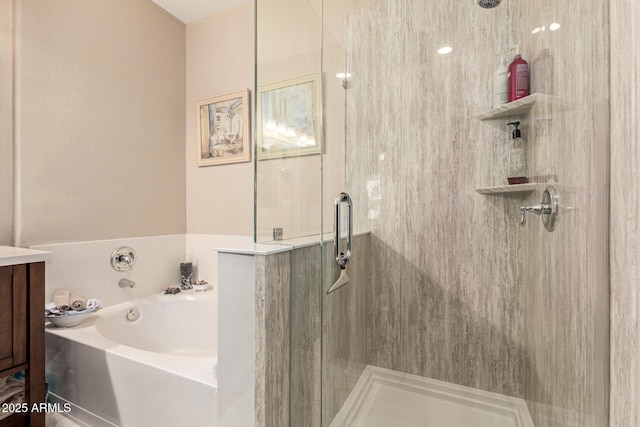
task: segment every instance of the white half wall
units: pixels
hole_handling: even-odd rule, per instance
[[[218,401],[219,427],[250,427],[255,425],[255,378],[256,374],[255,359],[256,344],[255,331],[256,327],[255,276],[255,257],[250,255],[219,253],[220,262],[218,300],[218,346],[219,350],[218,361]]]
[[[173,235],[70,243],[34,246],[33,249],[44,250],[52,253],[51,260],[46,262],[46,274],[45,295],[46,301],[51,301],[56,290],[65,289],[100,300],[105,307],[161,292],[169,286],[178,286],[180,282],[179,264],[184,261],[186,238],[184,234]],[[112,269],[110,261],[112,253],[121,246],[128,246],[136,251],[137,260],[132,270],[125,272],[119,272]],[[121,288],[118,283],[121,278],[133,280],[136,284],[133,288]]]
[[[217,235],[205,234],[186,234],[186,251],[185,260],[192,262],[194,266],[194,275],[199,280],[206,280],[210,284],[212,288],[217,288],[218,264],[218,252],[213,248],[243,245],[253,245],[253,237],[249,235],[245,236]]]

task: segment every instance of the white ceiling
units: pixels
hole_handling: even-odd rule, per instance
[[[231,7],[242,4],[247,3],[248,0],[153,0],[154,2],[184,23],[189,23],[208,16],[212,14]]]

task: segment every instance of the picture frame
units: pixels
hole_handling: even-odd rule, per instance
[[[250,108],[249,99],[249,89],[196,101],[196,143],[197,165],[201,167],[246,162],[251,161],[251,140],[249,112]]]
[[[323,139],[321,133],[322,105],[321,90],[321,73],[316,73],[259,87],[256,100],[257,108],[256,137],[257,135],[256,153],[258,160],[263,160],[321,154],[323,150]]]

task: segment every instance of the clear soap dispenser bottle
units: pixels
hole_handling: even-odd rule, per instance
[[[510,142],[509,149],[508,164],[507,177],[509,185],[529,183],[529,181],[526,175],[526,153],[523,139],[519,128],[520,122],[516,121],[516,122],[507,123],[514,126],[514,128]]]

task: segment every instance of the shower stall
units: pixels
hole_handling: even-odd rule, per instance
[[[610,299],[609,287],[610,79],[609,1],[598,0],[588,4],[542,0],[464,1],[382,0],[256,0],[255,242],[283,243],[295,248],[288,259],[286,383],[273,425],[325,427],[348,425],[422,425],[409,417],[419,384],[431,384],[461,398],[476,393],[514,403],[539,427],[600,427],[609,425]],[[502,57],[509,63],[518,49],[529,63],[531,96],[507,107],[492,109],[492,77]],[[528,184],[506,185],[510,121],[520,121],[526,149]],[[546,188],[552,187],[557,214],[553,231],[548,231],[539,217],[527,213],[526,224],[521,225],[521,207],[539,205]],[[425,406],[432,412],[445,411],[444,406]],[[484,425],[452,421],[441,425]],[[379,382],[367,384],[377,374]]]

